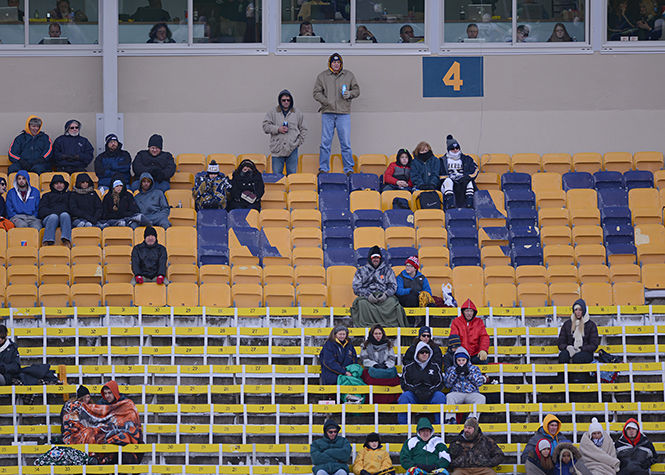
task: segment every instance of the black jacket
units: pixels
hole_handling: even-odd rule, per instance
[[[401,385],[403,391],[410,391],[414,393],[419,403],[428,403],[436,391],[441,391],[444,385],[441,368],[433,359],[430,352],[430,357],[423,369],[419,363],[415,361],[409,364],[404,368],[402,376]],[[417,349],[423,346],[428,346],[423,342],[419,342]]]
[[[78,174],[74,188],[69,195],[69,207],[72,220],[79,219],[83,219],[90,222],[94,225],[101,219],[102,213],[102,204],[101,200],[94,189],[92,181],[86,173]],[[86,180],[90,185],[84,193],[80,186]]]
[[[600,340],[596,324],[593,321],[589,320],[584,324],[584,333],[583,342],[581,350],[585,352],[594,353],[599,346]],[[574,337],[572,331],[572,323],[570,319],[567,319],[564,323],[560,331],[558,342],[559,351],[565,350],[570,345],[574,345]]]
[[[38,213],[38,218],[43,219],[52,214],[58,215],[64,212],[69,212],[69,194],[67,191],[68,185],[63,179],[62,175],[54,175],[51,181],[50,186],[51,191],[42,195],[39,202]],[[59,192],[55,190],[54,185],[59,181],[65,182],[64,190]]]
[[[4,197],[0,196],[0,217],[6,217],[6,203]]]
[[[167,253],[166,248],[162,245],[158,243],[150,246],[143,242],[133,247],[131,257],[132,271],[135,276],[141,276],[152,279],[159,275],[166,276]]]
[[[231,181],[231,186],[228,204],[228,209],[248,208],[252,208],[260,211],[261,207],[260,200],[264,193],[264,182],[261,174],[250,160],[243,160],[233,174]],[[242,193],[246,191],[253,193],[256,197],[255,203],[250,203],[241,197]],[[244,166],[248,166],[252,169],[245,176],[240,172]]]
[[[0,372],[4,377],[7,383],[11,385],[11,380],[19,377],[21,370],[18,348],[14,342],[8,339],[8,345],[4,350],[0,352]]]
[[[93,159],[94,149],[88,139],[80,135],[74,136],[68,134],[69,127],[74,120],[68,120],[65,125],[65,134],[60,136],[54,141],[52,159],[53,160],[57,171],[72,173],[85,170],[88,165]]]
[[[140,176],[142,173],[146,172],[151,174],[156,182],[160,182],[169,181],[176,171],[176,167],[173,156],[168,152],[161,151],[156,157],[153,157],[148,150],[142,150],[137,153],[132,166],[136,177]]]
[[[110,188],[114,179],[120,179],[125,183],[130,183],[131,156],[128,151],[122,150],[122,143],[119,142],[118,148],[113,152],[106,146],[105,151],[97,156],[94,163],[95,174],[97,175],[99,186]]]
[[[650,466],[657,462],[657,453],[654,446],[643,433],[638,432],[637,441],[633,440],[634,444],[629,440],[625,434],[625,426],[622,436],[616,441],[615,445],[617,457],[620,461],[620,474],[633,475],[648,475]],[[632,421],[637,424],[636,419],[629,419],[627,423]]]
[[[141,212],[140,211],[136,203],[132,194],[126,190],[126,188],[123,184],[123,188],[120,193],[117,208],[114,204],[112,188],[104,197],[102,203],[102,220],[119,219],[129,218]]]

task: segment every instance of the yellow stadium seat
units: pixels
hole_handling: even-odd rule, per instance
[[[50,191],[50,182],[55,174],[61,175],[68,184],[70,189],[72,188],[69,173],[63,172],[44,172],[39,175],[39,180],[38,184],[31,181],[32,186],[38,187],[42,193]]]
[[[39,231],[33,228],[12,228],[7,233],[7,247],[30,247],[37,248],[40,246],[39,237]]]
[[[131,262],[131,257],[132,247],[125,245],[110,245],[103,248],[103,265],[114,264],[123,264]]]
[[[39,280],[38,267],[34,265],[28,265],[16,264],[8,267],[7,270],[7,280],[10,286],[18,284],[27,284],[38,285]]]
[[[651,152],[636,152],[633,158],[635,169],[640,170],[646,170],[654,172],[663,169],[663,153],[661,152],[649,151]]]
[[[291,307],[295,305],[295,290],[292,284],[266,284],[263,289],[263,294],[266,307]]]
[[[231,306],[231,291],[228,283],[221,283],[213,282],[211,283],[202,283],[199,287],[199,305],[207,307],[219,307],[226,308]]]
[[[326,273],[325,268],[321,266],[305,265],[295,267],[295,282],[297,286],[305,284],[326,284]]]
[[[102,287],[98,284],[75,284],[70,287],[71,301],[73,307],[98,307],[102,305]]]
[[[38,262],[38,247],[20,246],[17,247],[8,247],[6,253],[6,264],[9,268],[14,265],[36,265]]]
[[[508,265],[495,265],[497,266],[486,267],[484,270],[484,280],[486,285],[493,284],[500,284],[504,283],[515,284],[515,270],[512,266]]]
[[[610,275],[610,279],[613,284],[617,283],[630,282],[641,282],[641,270],[639,266],[635,264],[616,264],[609,267]]]
[[[103,306],[116,306],[127,307],[133,305],[134,299],[134,286],[128,282],[126,283],[106,283],[102,289]],[[140,285],[146,285],[145,283]]]
[[[0,232],[0,251],[5,251],[7,248],[7,234],[9,234],[5,231],[6,232]]]
[[[140,306],[160,307],[167,305],[166,290],[167,286],[151,282],[149,283],[138,284],[134,286],[134,301],[135,305]]]
[[[293,209],[291,212],[291,226],[293,230],[300,227],[313,227],[321,229],[321,214],[319,210],[315,209]]]
[[[562,264],[558,265],[551,265],[546,268],[546,278],[548,284],[561,283],[579,282],[578,275],[578,268],[571,264]]]
[[[596,226],[600,225],[600,212],[598,208],[594,206],[589,206],[584,208],[568,208],[568,213],[569,225],[574,227],[577,226],[586,226],[591,225]]]
[[[179,171],[174,173],[174,174],[169,181],[170,185],[170,189],[179,190],[187,190],[191,192],[194,185],[194,173],[188,172],[183,172]]]
[[[443,210],[433,209],[419,209],[414,212],[414,224],[416,228],[441,228],[445,226],[445,215]]]
[[[198,266],[191,264],[173,264],[167,267],[167,278],[170,283],[176,282],[179,283],[191,283],[198,284],[199,280],[198,274],[199,270]]]
[[[382,154],[362,154],[358,156],[358,172],[363,173],[373,173],[377,175],[382,175],[386,170],[388,162],[386,155]]]
[[[579,172],[587,172],[592,174],[596,172],[601,170],[602,160],[601,154],[591,152],[593,153],[578,153],[574,154],[572,158],[573,166],[574,171]]]
[[[65,246],[46,246],[39,249],[38,253],[39,255],[39,265],[64,265],[69,266],[70,262],[70,250]]]
[[[298,227],[291,230],[291,240],[293,248],[300,247],[322,247],[322,241],[321,228],[313,227]]]
[[[631,154],[626,152],[609,152],[604,154],[603,159],[603,170],[608,171],[617,171],[623,173],[633,169],[633,158]]]
[[[228,233],[229,253],[229,262],[233,264],[233,266],[240,265],[259,265],[259,257],[253,255],[248,247],[241,245],[233,229],[229,229]]]
[[[484,289],[485,301],[485,306],[496,307],[515,307],[517,302],[515,285],[510,283],[497,283],[493,284],[487,284]]]
[[[269,242],[271,247],[277,250],[277,254],[274,250],[271,254],[264,253],[262,260],[262,265],[281,264],[291,265],[292,259],[292,253],[291,234],[289,229],[283,229],[270,227],[263,230],[263,231]]]
[[[98,246],[86,246],[82,245],[80,246],[74,246],[71,250],[71,264],[75,265],[79,263],[84,264],[102,264],[102,249]]]
[[[173,307],[194,307],[199,305],[199,289],[197,283],[187,282],[173,282],[168,285],[166,290],[167,298],[166,305]]]
[[[374,209],[378,210],[381,209],[381,199],[378,191],[370,190],[358,190],[350,192],[350,211],[353,212],[360,209]]]
[[[319,153],[315,154],[300,154],[299,158],[298,167],[298,173],[312,173],[317,174],[319,167]]]
[[[327,304],[327,294],[328,290],[325,284],[319,283],[304,283],[296,286],[296,305],[303,307],[325,307]]]
[[[478,302],[484,302],[484,280],[482,268],[475,266],[457,266],[452,269],[453,279],[452,278],[454,297],[460,305],[469,298],[478,306]]]
[[[5,291],[7,307],[19,308],[22,307],[33,307],[38,306],[38,287],[33,284],[15,284],[6,287]]]
[[[532,176],[532,187],[533,191],[537,194],[543,191],[557,191],[562,190],[562,181],[560,173],[550,172],[545,172],[541,173],[537,173]]]
[[[581,244],[575,247],[575,261],[578,266],[588,264],[606,264],[606,252],[605,247],[601,244]]]
[[[590,264],[579,266],[578,270],[578,274],[580,282],[585,283],[597,282],[604,283],[610,283],[610,270],[606,265]]]
[[[226,265],[219,265],[207,264],[199,267],[199,281],[201,285],[206,284],[213,283],[230,284],[230,274],[231,268]]]
[[[571,229],[567,226],[548,226],[550,225],[541,227],[541,240],[542,246],[559,245],[572,245],[571,234]]]
[[[45,307],[66,307],[70,306],[70,290],[68,284],[44,284],[39,286],[39,305]]]
[[[290,212],[285,209],[263,209],[260,213],[259,217],[260,221],[261,228],[271,227],[282,228],[290,228]]]
[[[260,229],[260,212],[254,209],[250,209],[250,211],[249,209],[245,218],[246,221],[248,226],[255,229]]]
[[[317,175],[314,173],[295,173],[287,176],[286,179],[286,187],[288,191],[298,191],[302,190],[307,191],[317,191]]]
[[[262,281],[262,268],[257,265],[252,265],[248,266],[244,265],[234,265],[231,269],[231,284],[235,285],[238,284],[260,284]]]
[[[394,226],[386,228],[385,232],[385,241],[387,248],[398,247],[415,247],[416,237],[415,229],[411,227],[401,226]]]
[[[634,232],[636,246],[648,245],[665,246],[665,227],[660,224],[641,224],[643,225],[636,226]]]
[[[422,192],[423,194],[423,190],[415,190],[411,196],[411,202],[410,206],[412,210],[417,210],[421,209],[419,197]],[[443,204],[443,197],[441,192],[439,191],[435,191],[439,197],[439,201]]]
[[[286,177],[282,176],[278,181],[272,181],[264,182],[264,188],[265,192],[282,192],[286,193],[287,189]],[[262,204],[265,198],[265,193],[261,199]],[[262,210],[264,207],[262,205]],[[284,201],[285,203],[285,198]]]
[[[521,284],[532,283],[536,283],[540,284],[546,282],[546,267],[539,265],[523,265],[515,268],[515,279],[518,286]]]
[[[129,227],[108,227],[103,229],[102,234],[102,247],[113,246],[134,246],[133,237],[133,230]]]
[[[169,221],[172,226],[189,226],[194,227],[197,223],[197,215],[195,210],[191,208],[170,208]],[[157,227],[156,229],[162,229]]]
[[[4,266],[0,266],[0,290],[2,290],[6,287],[7,283],[7,272],[5,267]],[[0,299],[0,306],[2,302]],[[4,294],[1,295],[4,297]]]
[[[294,285],[294,269],[291,265],[277,264],[267,265],[263,267],[262,282],[264,285],[269,284],[285,284]]]
[[[419,248],[418,254],[421,266],[423,268],[431,269],[436,267],[449,266],[450,257],[449,256],[449,251],[446,247],[438,246],[423,246]]]
[[[261,307],[263,299],[263,287],[259,284],[240,283],[232,285],[231,289],[232,303],[235,307]]]
[[[574,245],[595,244],[603,244],[603,232],[601,227],[597,225],[577,225],[572,230],[573,241]]]
[[[542,167],[544,172],[554,172],[562,174],[566,173],[571,171],[572,167],[572,163],[570,154],[565,153],[544,153],[541,159],[542,163]]]
[[[292,252],[292,266],[297,267],[303,265],[316,265],[323,266],[324,258],[323,250],[319,247],[311,247],[299,246],[301,247],[294,248]]]
[[[546,283],[527,282],[517,284],[517,291],[518,305],[522,307],[543,307],[549,305],[548,292],[548,287]]]
[[[266,190],[264,194],[261,199],[261,205],[262,209],[267,210],[286,210],[287,200],[287,192],[280,190]]]
[[[566,196],[564,190],[545,190],[536,192],[536,201],[538,208],[555,208],[559,209],[565,207],[565,198]]]
[[[581,296],[589,306],[593,306],[612,305],[612,286],[608,283],[601,283],[597,282],[585,283],[583,282],[581,286]]]
[[[425,274],[429,282],[434,296],[442,297],[442,285],[447,284],[452,288],[453,276],[451,268],[447,266],[442,266],[440,267],[431,267],[425,270]]]
[[[356,297],[352,288],[352,283],[356,270],[354,266],[331,266],[326,269],[327,293],[327,302],[329,306],[338,307],[350,307]]]
[[[394,198],[401,198],[406,199],[409,203],[412,210],[416,210],[415,209],[412,202],[412,195],[410,191],[402,190],[386,190],[381,193],[381,210],[384,211],[388,210],[393,209],[393,202]]]
[[[659,262],[661,263],[650,263],[644,264],[641,268],[641,279],[646,289],[665,289],[665,263]]]
[[[576,208],[597,207],[597,194],[596,190],[590,189],[571,189],[566,192],[566,208]]]
[[[89,176],[93,183],[95,188],[99,187],[98,186],[98,178],[95,172],[89,171],[84,171],[80,172],[75,172],[71,174],[69,180],[70,186],[70,190],[72,189],[73,183],[74,185],[79,174],[85,173]]]
[[[511,156],[511,168],[513,172],[518,172],[527,173],[532,175],[541,171],[541,158],[539,154],[533,153],[518,153]]]
[[[504,193],[499,190],[490,190],[488,192],[493,203],[497,211],[502,215],[499,217],[491,217],[478,218],[478,227],[480,228],[490,226],[506,226],[506,217],[505,200]]]
[[[6,179],[6,173],[7,175],[8,168],[11,164],[11,162],[9,159],[8,155],[0,155],[0,172],[4,174]],[[10,187],[11,185],[8,181],[7,183],[8,183]]]
[[[170,189],[165,192],[166,198],[170,207],[175,208],[195,208],[194,198],[192,194],[191,190],[175,189]]]
[[[238,154],[237,159],[238,166],[244,160],[248,159],[252,161],[256,167],[258,171],[262,173],[266,172],[267,162],[267,158],[265,154],[255,153],[247,153],[243,154]]]
[[[70,266],[63,264],[44,264],[39,266],[39,280],[38,278],[39,285],[61,283],[68,285],[70,284]],[[80,264],[75,267],[83,266]],[[18,266],[11,266],[14,268]]]
[[[166,230],[166,245],[169,264],[192,264],[196,265],[197,261],[197,232],[195,228],[179,226],[172,226]]]
[[[287,194],[287,203],[289,210],[300,209],[318,209],[318,193],[315,191],[294,191]]]
[[[483,154],[481,157],[481,165],[480,167],[482,172],[492,172],[498,174],[499,176],[503,174],[511,171],[511,158],[508,154],[496,153],[494,154]]]
[[[568,226],[569,221],[568,217],[568,213],[566,209],[560,208],[542,208],[538,210],[539,226],[542,228],[552,226]]]
[[[613,285],[612,292],[612,305],[645,305],[644,285],[639,282],[621,282]]]
[[[215,160],[219,167],[221,172],[230,177],[237,167],[237,162],[235,154],[225,153],[214,153],[208,155],[206,161],[207,166],[211,161]]]
[[[133,277],[132,268],[131,270],[131,265],[129,262],[124,264],[109,264],[104,267],[104,284],[113,283],[129,283]]]
[[[195,153],[181,153],[176,156],[176,165],[177,171],[182,172],[187,172],[195,174],[203,170],[205,165],[205,157],[203,154]]]
[[[575,251],[571,245],[547,245],[543,250],[544,262],[546,266],[556,265],[575,264]]]
[[[636,188],[629,191],[629,206],[631,211],[633,226],[639,226],[645,224],[662,224],[662,207],[660,201],[660,193],[654,188]]]
[[[102,241],[102,230],[97,227],[80,227],[72,229],[72,244],[74,247],[81,246],[100,246]]]
[[[134,243],[138,244],[144,241],[144,234],[146,227],[142,226],[134,229],[133,234]],[[165,245],[166,241],[166,232],[164,228],[160,227],[153,228],[156,230],[158,243]]]
[[[654,183],[655,187],[661,191],[665,188],[665,170],[658,170],[654,172]],[[662,196],[662,192],[661,195],[661,204],[663,203]]]
[[[443,247],[447,247],[447,232],[445,228],[441,227],[421,227],[416,230],[416,245],[418,248],[423,247],[429,247],[434,246]]]
[[[570,306],[576,300],[580,298],[580,290],[579,285],[575,282],[562,282],[560,283],[551,283],[549,287],[549,298],[553,306]],[[587,301],[588,306],[590,305]]]
[[[485,245],[480,249],[481,253],[481,263],[484,268],[492,267],[497,266],[508,266],[512,263],[510,257],[505,254],[501,246],[493,245]]]
[[[353,233],[354,243],[354,249],[367,248],[377,245],[383,249],[385,249],[385,234],[383,228],[377,227],[361,227],[355,229]]]
[[[492,172],[480,172],[476,177],[475,182],[477,186],[480,190],[500,190],[500,175],[496,173]]]

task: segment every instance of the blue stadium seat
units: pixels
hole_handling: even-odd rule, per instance
[[[263,233],[259,230],[254,228],[246,227],[239,227],[231,229],[233,230],[228,232],[233,232],[238,241],[242,246],[247,247],[252,256],[259,256],[260,248],[260,237]]]
[[[475,210],[471,209],[461,208],[454,208],[446,211],[445,216],[445,223],[447,228],[457,225],[462,226],[470,226],[476,229],[476,215]]]
[[[350,192],[357,190],[369,189],[379,191],[380,187],[380,182],[379,178],[376,174],[370,173],[355,173],[350,176]]]
[[[604,240],[605,244],[634,244],[634,229],[632,225],[620,224],[618,225],[610,225],[603,227]]]
[[[538,214],[536,208],[528,208],[512,207],[507,210],[507,224],[509,228],[517,227],[530,226],[536,227],[538,223]]]
[[[238,228],[248,228],[250,227],[246,219],[251,209],[232,209],[228,214],[228,227],[233,229]]]
[[[455,224],[448,227],[448,245],[449,249],[458,248],[456,247],[478,246],[478,232],[476,228],[467,225]]]
[[[327,190],[319,193],[319,210],[342,209],[349,210],[349,195],[348,191],[338,190]]]
[[[282,174],[278,173],[262,173],[262,176],[264,183],[275,183],[282,179],[284,177]]]
[[[318,177],[318,190],[320,194],[323,191],[341,191],[349,193],[348,181],[348,177],[343,173],[321,173]]]
[[[212,226],[222,226],[227,227],[228,223],[228,214],[226,210],[220,209],[206,209],[198,211],[197,216],[197,228]]]
[[[197,229],[198,259],[199,265],[216,264],[228,265],[229,261],[228,236],[226,226],[204,226]]]
[[[501,190],[505,192],[507,191],[522,190],[531,190],[531,177],[528,173],[512,172],[504,173],[501,177]]]
[[[263,257],[282,257],[282,255],[278,249],[271,244],[269,240],[264,231],[260,231],[259,238],[259,257],[262,266],[263,264]]]
[[[361,210],[357,210],[352,213],[352,224],[353,228],[362,227],[383,227],[384,216],[382,210],[366,209]]]
[[[332,209],[328,210],[321,210],[322,226],[324,228],[345,226],[352,227],[352,214],[349,209]]]
[[[461,246],[450,249],[450,259],[451,267],[464,266],[480,266],[481,263],[480,252],[477,246]]]
[[[609,262],[611,262],[611,256],[619,256],[617,255],[626,256],[636,256],[637,252],[636,248],[634,244],[614,243],[609,243],[605,245],[606,249],[606,255]],[[635,263],[637,259],[633,259],[633,263]]]
[[[499,241],[509,241],[509,229],[505,226],[486,226],[481,228],[488,238],[495,243]]]
[[[351,248],[329,248],[324,251],[324,267],[340,265],[356,266],[356,255],[355,251]]]
[[[629,226],[632,224],[631,216],[631,212],[628,207],[614,206],[608,206],[600,209],[602,227]]]
[[[486,190],[478,190],[474,195],[474,206],[477,218],[480,219],[500,219],[505,217],[499,210],[492,199],[490,193]]]
[[[594,187],[598,190],[609,188],[611,189],[622,188],[624,187],[623,177],[621,173],[616,171],[600,171],[593,174],[594,183]]]
[[[368,263],[368,259],[369,247],[362,247],[355,250],[354,257],[354,261],[352,265],[359,267],[364,265]],[[382,254],[384,259],[388,257],[386,250],[383,250]]]
[[[513,190],[511,191],[505,191],[504,194],[506,210],[514,208],[531,208],[535,209],[536,207],[535,195],[533,191],[529,190]]]
[[[598,199],[598,206],[601,210],[607,207],[628,207],[628,193],[622,189],[617,189],[607,188],[605,189],[601,189],[597,191]]]
[[[540,243],[540,236],[539,229],[534,226],[515,226],[510,228],[509,233],[509,238],[511,245],[523,247],[524,246],[532,246]]]
[[[353,232],[351,226],[345,227],[333,227],[327,228],[325,226],[322,233],[323,249],[338,248],[353,248]]]
[[[654,188],[654,181],[653,172],[646,170],[633,170],[625,172],[623,176],[626,189],[630,190],[634,188]]]
[[[403,266],[407,258],[413,256],[418,256],[418,250],[414,248],[410,247],[391,247],[388,253],[387,257],[389,262],[391,266]]]
[[[594,182],[593,177],[590,173],[586,172],[569,172],[562,175],[562,184],[564,191],[572,189],[585,188],[593,188]]]
[[[511,245],[510,254],[511,262],[514,267],[525,265],[543,265],[543,257],[542,248],[539,243],[536,244],[523,246],[519,245]]]
[[[397,226],[410,227],[414,227],[414,216],[412,210],[398,209],[393,209],[387,210],[383,213],[383,227],[387,229],[388,227]]]

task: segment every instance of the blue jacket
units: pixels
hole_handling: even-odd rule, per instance
[[[470,358],[467,351],[463,347],[459,347],[454,354],[455,361],[451,367],[446,370],[444,379],[446,387],[450,388],[451,392],[466,393],[475,393],[479,392],[479,388],[484,384],[485,380],[479,368],[470,363]],[[465,357],[466,361],[465,365],[460,367],[455,360],[459,357]],[[456,369],[461,368],[459,372]]]
[[[65,125],[65,134],[58,137],[53,144],[53,160],[57,171],[71,173],[84,171],[93,158],[94,150],[88,139],[79,135],[73,136],[68,133],[69,127],[73,122],[77,122],[80,128],[80,122],[73,120],[68,120]]]
[[[414,158],[411,164],[411,178],[414,188],[421,190],[425,189],[438,190],[440,181],[440,175],[441,163],[439,158],[432,154],[424,163],[420,158]]]
[[[30,180],[28,172],[21,170],[18,171],[16,176],[23,176],[27,179],[28,185],[28,190],[25,201],[21,199],[15,176],[13,188],[12,188],[7,191],[6,203],[7,213],[7,218],[11,219],[14,215],[21,214],[31,215],[37,217],[40,199],[40,194],[37,188],[30,186]]]
[[[343,345],[336,339],[328,339],[323,346],[319,356],[321,367],[321,385],[336,385],[338,375],[342,375],[346,373],[346,366],[357,363],[357,355],[354,346],[348,338]]]
[[[22,169],[39,173],[50,171],[51,163],[52,144],[49,136],[40,130],[34,136],[30,133],[29,124],[31,119],[40,117],[32,115],[27,118],[24,131],[15,138],[12,143],[9,150],[9,158],[12,163],[20,163]]]
[[[417,271],[415,276],[412,279],[404,269],[396,278],[397,286],[396,295],[408,295],[414,288],[416,292],[425,291],[432,294],[430,285],[426,277],[421,272]]]
[[[132,160],[129,152],[122,150],[122,143],[119,142],[118,147],[115,151],[111,151],[107,145],[104,152],[98,155],[95,160],[94,165],[95,173],[98,178],[98,185],[105,187],[110,188],[114,179],[121,179],[124,184],[130,183],[130,169]]]

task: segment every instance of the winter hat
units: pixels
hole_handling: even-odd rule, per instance
[[[105,145],[108,145],[109,142],[113,140],[120,142],[116,134],[110,133],[112,134],[108,134],[105,138]]]
[[[573,312],[575,311],[576,307],[579,307],[581,310],[583,315],[586,314],[587,308],[585,301],[583,299],[579,299],[575,301],[573,305]]]
[[[633,428],[639,431],[639,427],[638,424],[633,421],[629,421],[624,427],[624,430],[629,428]]]
[[[163,140],[162,136],[157,134],[153,134],[150,138],[148,142],[148,147],[154,146],[160,149],[160,151],[163,147]]]
[[[416,256],[412,256],[408,258],[407,258],[405,262],[405,265],[408,264],[412,265],[416,270],[416,271],[419,270],[420,266],[418,257]]]
[[[73,123],[76,123],[80,131],[81,125],[82,124],[78,121],[79,120],[71,119],[67,121],[66,120],[64,132],[67,133],[70,127]]]
[[[349,333],[349,328],[343,325],[338,325],[333,328],[333,335],[335,335],[340,331],[344,331],[347,333],[347,337]]]
[[[219,166],[215,160],[212,160],[209,164],[207,169],[207,173],[219,173]]]
[[[603,432],[603,428],[601,424],[599,423],[598,419],[594,417],[591,422],[589,426],[589,434],[591,434],[595,432]]]
[[[381,257],[381,249],[380,247],[375,245],[369,249],[368,257],[371,259],[372,257],[377,256]]]
[[[551,444],[549,440],[543,438],[542,440],[541,438],[537,444],[537,451],[539,452],[543,452],[541,451],[548,448],[551,449]]]
[[[117,179],[113,181],[112,187],[115,188],[117,186],[123,186],[123,182],[121,180]]]
[[[379,434],[374,432],[372,432],[366,436],[365,443],[366,446],[369,442],[378,442],[379,444],[381,443]]]
[[[452,135],[447,135],[446,139],[447,149],[448,151],[455,148],[459,148],[461,149],[459,142],[455,139],[454,139]]]
[[[461,346],[461,339],[459,335],[455,334],[450,334],[448,338],[447,345],[450,349],[451,348],[455,349]]]
[[[462,346],[461,346],[455,351],[454,356],[455,360],[459,357],[463,357],[467,359],[467,363],[470,359],[469,355],[466,349]]]
[[[469,416],[466,420],[464,424],[465,427],[470,427],[474,428],[475,431],[478,431],[479,427],[479,425],[477,417],[473,416]]]
[[[90,393],[89,389],[86,386],[82,385],[78,387],[76,395],[77,395],[77,399],[79,399],[85,396],[85,395],[89,395]]]
[[[420,337],[424,334],[429,334],[431,337],[432,333],[431,328],[428,326],[424,326],[419,329],[418,336]]]
[[[153,226],[148,225],[145,229],[144,232],[144,239],[147,237],[152,235],[153,236],[157,237],[157,233]]]

